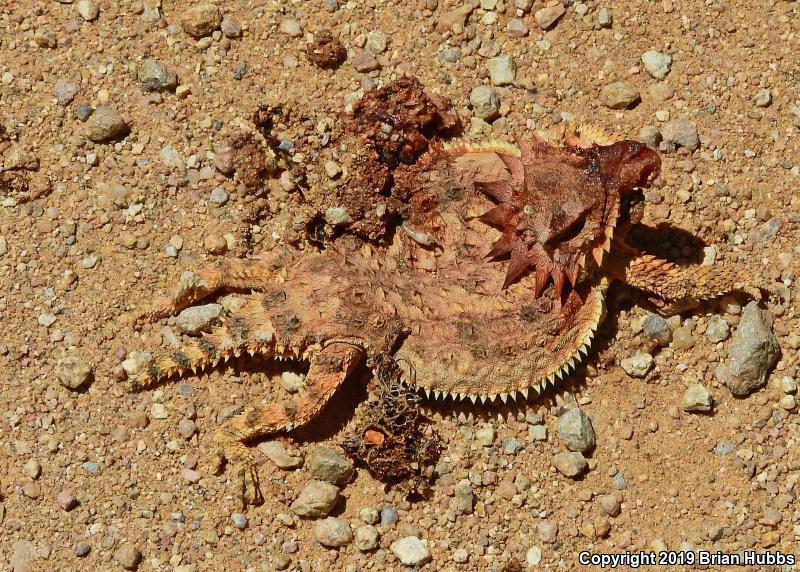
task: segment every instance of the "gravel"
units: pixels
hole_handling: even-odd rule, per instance
[[[655,50],[651,50],[646,52],[640,57],[646,71],[655,79],[662,80],[667,76],[670,71],[672,62],[672,56]]]
[[[561,474],[570,478],[577,478],[588,470],[588,463],[581,453],[575,452],[564,452],[553,455],[552,459],[552,464]]]
[[[97,108],[86,121],[86,135],[90,141],[98,143],[108,142],[117,139],[121,138],[128,133],[129,127],[125,119],[116,111],[110,107],[104,105]]]
[[[175,324],[182,333],[190,335],[198,335],[202,332],[210,330],[212,326],[219,323],[223,312],[222,304],[212,303],[204,305],[191,307],[187,308],[180,312],[175,321]]]
[[[495,429],[491,426],[486,426],[488,427],[483,427],[475,431],[475,439],[478,444],[482,446],[487,447],[491,446],[494,442],[495,438]]]
[[[530,567],[535,567],[539,565],[541,561],[542,557],[542,551],[540,547],[536,546],[531,546],[526,552],[526,564]]]
[[[74,509],[78,504],[77,500],[70,490],[61,490],[56,497],[56,501],[60,508],[65,511],[68,512]]]
[[[730,374],[726,382],[732,393],[737,396],[746,396],[763,386],[766,382],[768,372],[777,361],[780,354],[780,349],[772,329],[772,318],[767,310],[761,308],[756,301],[747,304],[744,308],[737,328],[732,337],[729,352],[729,359],[727,364]]]
[[[558,525],[548,521],[544,521],[539,523],[537,528],[539,539],[543,542],[550,544],[557,542],[558,532]]]
[[[314,479],[327,482],[338,486],[342,486],[351,480],[354,472],[353,463],[337,451],[327,447],[317,447],[310,456],[307,465],[309,476]]]
[[[392,552],[403,565],[410,566],[419,566],[428,562],[431,558],[430,552],[426,544],[416,536],[407,536],[394,542],[389,546]]]
[[[486,121],[490,121],[499,117],[499,112],[500,102],[496,92],[492,87],[484,85],[474,87],[470,94],[470,104],[473,110],[473,114],[477,117]]]
[[[610,494],[606,495],[600,498],[600,503],[603,510],[607,515],[614,517],[618,516],[621,512],[622,496],[620,492],[616,491]]]
[[[380,524],[385,526],[390,525],[397,523],[399,517],[397,511],[394,507],[386,506],[381,508],[380,513]]]
[[[596,436],[591,422],[589,418],[581,409],[576,407],[567,411],[558,419],[557,428],[557,432],[567,448],[571,451],[578,452],[584,452],[589,451],[595,447],[596,443]]]
[[[339,488],[327,482],[316,480],[311,480],[303,489],[300,494],[290,507],[293,512],[299,516],[315,518],[326,516],[335,507],[339,500]]]
[[[380,69],[381,65],[373,55],[367,52],[361,52],[352,58],[352,62],[351,62],[355,70],[361,73],[366,73]]]
[[[316,522],[313,530],[314,538],[324,546],[336,548],[345,546],[353,540],[353,533],[348,523],[341,519],[332,517],[329,517]]]
[[[613,23],[613,14],[609,9],[604,7],[599,10],[597,20],[599,28],[608,28],[612,27]]]
[[[507,32],[510,37],[515,38],[521,38],[527,36],[529,33],[529,28],[522,19],[514,18],[509,21],[507,25]]]
[[[657,149],[663,138],[659,127],[651,125],[646,125],[641,128],[638,133],[638,139],[653,149]]]
[[[640,96],[639,91],[636,87],[624,82],[614,82],[603,87],[600,93],[600,101],[605,107],[616,110],[630,108],[640,101]]]

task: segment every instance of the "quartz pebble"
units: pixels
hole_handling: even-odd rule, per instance
[[[407,536],[393,542],[389,547],[392,552],[403,565],[410,566],[419,566],[428,562],[431,558],[430,552],[426,544],[416,536]]]
[[[473,110],[475,116],[486,121],[491,121],[499,116],[499,112],[500,102],[495,90],[491,86],[482,85],[474,88],[470,94],[470,104]]]

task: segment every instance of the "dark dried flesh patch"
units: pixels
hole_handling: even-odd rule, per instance
[[[372,366],[379,388],[367,404],[363,415],[359,415],[356,426],[344,436],[342,446],[358,465],[365,468],[376,478],[386,483],[401,485],[411,493],[418,493],[423,490],[441,453],[441,444],[437,434],[427,435],[423,434],[424,419],[420,413],[420,395],[400,383],[400,370],[388,351],[373,360]]]

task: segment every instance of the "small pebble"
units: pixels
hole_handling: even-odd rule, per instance
[[[352,478],[354,471],[353,463],[337,451],[328,447],[317,447],[309,457],[307,465],[308,473],[310,478],[330,483],[339,486],[345,485]]]
[[[639,378],[645,377],[652,367],[654,361],[652,355],[646,353],[642,353],[631,357],[621,360],[620,365],[625,372],[632,377]]]
[[[541,30],[546,30],[552,27],[566,12],[564,5],[560,3],[556,4],[557,5],[541,8],[535,12],[534,17]]]
[[[397,523],[399,517],[397,511],[392,507],[385,506],[381,508],[380,513],[380,521],[381,525],[391,525]]]
[[[176,319],[175,324],[182,333],[190,335],[199,335],[201,332],[210,330],[212,326],[220,321],[223,311],[223,307],[219,304],[213,303],[187,308],[180,312]]]
[[[292,503],[290,507],[293,512],[299,516],[316,518],[327,515],[334,507],[338,503],[339,497],[339,488],[327,482],[316,480],[311,480],[302,490],[296,500]]]
[[[353,539],[353,534],[349,524],[339,518],[327,517],[315,523],[313,532],[314,538],[324,546],[331,547],[341,547],[350,543]]]
[[[655,79],[662,80],[667,76],[671,68],[672,60],[672,56],[655,50],[651,50],[646,52],[640,57],[646,71]]]
[[[392,552],[403,565],[410,566],[419,566],[428,562],[431,558],[430,552],[426,544],[416,536],[407,536],[394,542],[389,546]]]
[[[603,105],[611,109],[626,109],[633,106],[640,101],[640,95],[637,88],[629,84],[622,82],[617,82],[606,85],[600,92],[600,100]]]
[[[542,557],[542,551],[540,547],[536,546],[531,546],[526,552],[526,562],[529,567],[535,567],[539,565],[541,561]]]
[[[72,492],[68,490],[63,490],[57,494],[56,501],[61,509],[68,512],[73,509],[77,506],[78,502]]]
[[[221,26],[222,16],[219,9],[216,5],[208,3],[200,3],[192,6],[181,15],[180,19],[180,23],[183,30],[194,38],[199,39],[210,35]]]
[[[539,523],[537,530],[538,530],[538,535],[541,541],[550,544],[552,544],[556,542],[558,534],[558,528],[557,524],[545,521]]]
[[[492,85],[501,86],[512,84],[516,76],[516,65],[512,56],[506,55],[492,58],[488,61],[487,65]]]
[[[683,410],[691,412],[708,412],[712,410],[713,406],[713,400],[711,395],[707,388],[700,384],[691,384],[686,390],[683,397]]]
[[[142,85],[144,91],[170,91],[175,89],[178,84],[178,78],[176,73],[164,62],[148,58],[143,60],[138,66],[137,73],[137,79]]]
[[[294,38],[300,37],[303,33],[299,21],[293,18],[286,18],[281,21],[279,27],[280,32]]]
[[[371,525],[365,525],[357,528],[355,534],[355,545],[360,551],[365,552],[372,550],[378,547],[380,537],[377,529]]]
[[[91,545],[84,543],[78,543],[74,549],[74,553],[77,557],[81,558],[86,556],[90,553],[91,549]]]
[[[71,103],[80,91],[80,86],[78,83],[62,78],[60,78],[56,81],[54,90],[57,104],[61,106],[66,106]]]
[[[585,452],[594,448],[596,443],[595,433],[591,421],[580,408],[576,407],[565,412],[559,419],[557,425],[557,432],[567,448],[571,451],[578,452]]]
[[[138,548],[128,543],[123,543],[114,554],[114,558],[120,566],[127,570],[134,570],[138,565],[141,559],[141,553]]]
[[[497,118],[499,114],[500,101],[494,89],[490,86],[482,85],[476,87],[471,91],[470,98],[470,104],[473,110],[475,116],[486,121],[490,121]]]
[[[576,478],[583,474],[588,468],[588,463],[581,453],[575,452],[563,452],[557,454],[552,457],[552,464],[561,474],[570,478]]]
[[[58,362],[56,368],[56,376],[61,384],[69,389],[76,390],[80,388],[89,381],[92,375],[92,365],[75,356],[61,358]]]
[[[113,109],[102,104],[93,112],[86,122],[86,132],[88,139],[93,142],[100,143],[106,142],[123,137],[128,132],[129,128],[127,123],[121,115]]]
[[[772,96],[770,90],[766,89],[760,89],[752,98],[752,102],[754,106],[763,108],[767,107],[771,104],[772,100]]]

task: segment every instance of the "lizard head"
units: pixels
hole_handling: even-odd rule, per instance
[[[502,233],[489,252],[491,258],[510,257],[504,288],[526,273],[534,273],[535,295],[539,296],[552,283],[552,296],[560,298],[565,281],[575,286],[589,254],[600,266],[604,255],[609,249],[619,213],[622,196],[650,183],[659,173],[661,161],[657,153],[642,143],[626,140],[602,145],[564,137],[559,145],[535,136],[531,142],[517,141],[518,153],[498,151],[497,155],[505,166],[509,176],[500,180],[476,181],[477,185],[496,205],[481,216],[482,221],[498,229]]]

